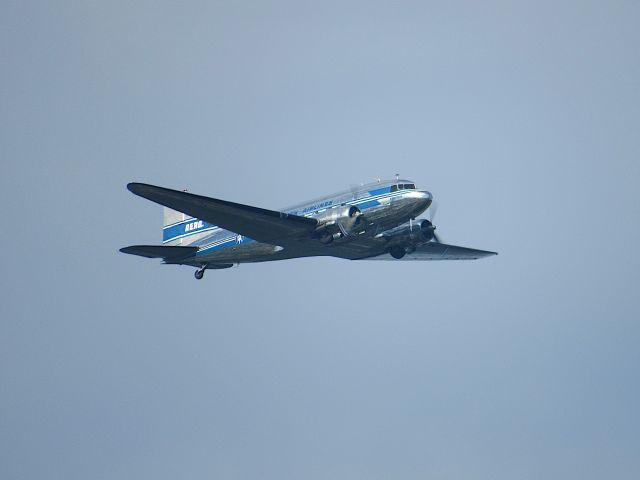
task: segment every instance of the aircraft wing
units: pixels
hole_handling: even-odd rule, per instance
[[[208,222],[230,231],[243,235],[260,242],[278,245],[284,245],[299,238],[308,238],[314,231],[318,223],[315,219],[260,208],[165,188],[141,183],[131,183],[126,186],[131,192],[152,201]]]
[[[486,251],[457,246],[436,242],[430,242],[417,247],[414,252],[405,254],[400,260],[422,261],[445,260],[473,260],[498,254],[496,252]],[[373,257],[367,258],[365,260],[388,260],[399,261],[387,253]]]

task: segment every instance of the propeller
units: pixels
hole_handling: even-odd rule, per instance
[[[349,236],[351,232],[356,226],[360,225],[363,219],[363,214],[359,208],[355,206],[351,206],[348,212],[348,218],[340,219],[338,220],[337,224],[343,236]]]
[[[429,219],[432,223],[433,222],[435,217],[438,210],[439,204],[438,202],[434,200],[431,204],[429,208]]]
[[[436,233],[435,234],[436,227],[437,226],[433,225],[433,222],[438,210],[439,204],[437,201],[433,201],[429,208],[429,220],[432,225],[431,226],[432,230],[433,238],[437,243],[442,243]]]

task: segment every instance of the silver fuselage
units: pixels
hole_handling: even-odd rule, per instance
[[[428,208],[432,201],[432,195],[429,191],[415,189],[414,183],[408,180],[392,180],[372,183],[300,204],[281,210],[289,214],[313,218],[321,216],[329,209],[347,205],[356,206],[362,212],[366,227],[363,232],[353,235],[346,235],[334,244],[344,247],[351,243],[356,246],[360,238],[378,236],[385,231],[414,219]],[[306,256],[314,256],[331,255],[332,245],[318,245],[311,249],[307,243],[300,250],[293,245],[289,245],[285,248],[255,241],[247,237],[210,225],[197,240],[188,243],[199,248],[196,255],[183,263],[198,265],[238,263],[271,261]],[[188,225],[195,220],[190,217],[179,222],[166,226],[165,229],[189,229]],[[163,243],[173,245],[181,245],[181,239]]]

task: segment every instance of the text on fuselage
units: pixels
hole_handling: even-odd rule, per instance
[[[198,221],[192,222],[185,224],[185,232],[189,232],[203,227],[203,222],[204,221],[200,220]]]

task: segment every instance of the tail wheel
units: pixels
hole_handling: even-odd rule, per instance
[[[204,274],[204,269],[199,269],[195,271],[194,275],[197,280],[201,280],[203,278]]]

